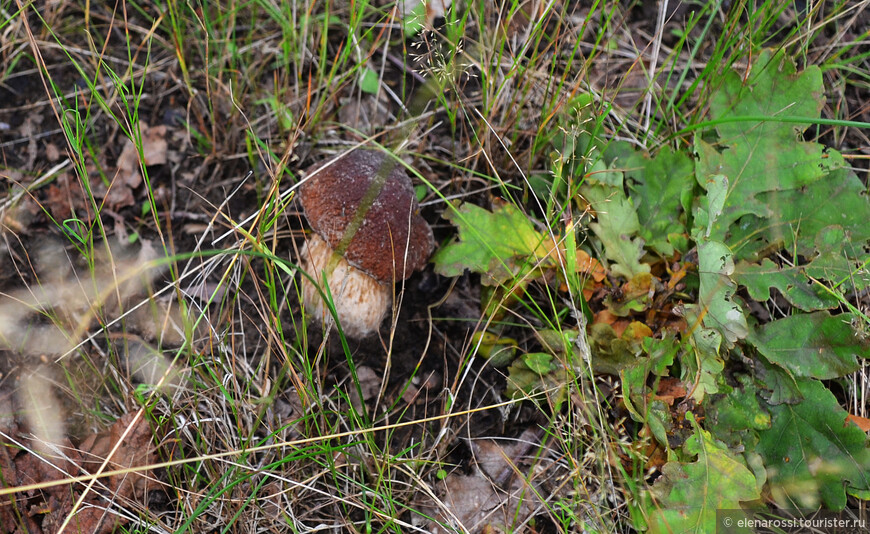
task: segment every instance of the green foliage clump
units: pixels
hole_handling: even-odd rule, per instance
[[[857,370],[870,348],[864,332],[870,320],[849,298],[870,285],[866,267],[870,261],[870,204],[859,179],[836,150],[803,138],[807,129],[820,117],[823,89],[821,71],[813,66],[799,73],[785,53],[766,50],[758,54],[748,73],[729,72],[711,95],[708,128],[696,131],[690,151],[664,148],[650,155],[622,143],[607,144],[587,127],[595,122],[586,97],[569,115],[562,132],[583,131],[567,142],[568,132],[557,137],[552,194],[561,194],[588,216],[585,246],[575,247],[574,225],[550,236],[536,230],[524,214],[501,207],[492,213],[465,205],[449,217],[460,229],[458,241],[444,247],[435,258],[436,271],[454,275],[466,268],[502,285],[532,272],[531,266],[557,266],[559,254],[575,259],[583,248],[595,252],[610,276],[599,285],[621,283],[622,296],[601,299],[609,317],[625,321],[619,333],[603,319],[588,326],[589,370],[620,376],[627,411],[668,454],[660,476],[634,514],[652,532],[712,531],[717,508],[732,508],[763,498],[784,506],[844,508],[847,495],[866,495],[870,485],[870,451],[865,433],[846,420],[846,413],[822,380],[838,380]],[[528,395],[543,389],[556,390],[584,369],[585,361],[572,350],[585,344],[571,342],[526,353],[515,349],[509,370],[509,395]],[[658,383],[669,379],[685,386],[679,410],[656,398]],[[654,329],[642,322],[656,313],[682,317],[683,326]],[[778,292],[787,302],[786,310],[759,313]],[[687,436],[676,436],[677,426],[687,430]],[[671,271],[676,264],[692,273]],[[682,278],[686,289],[675,298]]]

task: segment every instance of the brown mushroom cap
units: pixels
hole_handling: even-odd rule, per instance
[[[316,173],[300,187],[299,198],[311,226],[336,252],[350,238],[343,253],[344,258],[352,265],[381,282],[404,279],[423,267],[434,249],[434,238],[430,227],[419,214],[415,194],[409,178],[402,167],[390,157],[379,151],[358,149],[344,155],[330,165],[315,167]],[[366,198],[372,199],[367,211],[361,205]],[[354,233],[354,223],[359,225]]]

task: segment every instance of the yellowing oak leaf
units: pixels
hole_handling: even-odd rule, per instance
[[[458,239],[440,248],[433,258],[436,272],[449,277],[461,275],[465,269],[481,274],[483,283],[487,285],[498,285],[532,268],[541,261],[548,266],[555,265],[559,252],[557,247],[550,237],[534,228],[528,217],[512,204],[504,203],[491,212],[472,204],[464,203],[455,209],[446,211],[444,216],[458,228]]]

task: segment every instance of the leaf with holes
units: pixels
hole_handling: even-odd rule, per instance
[[[870,343],[863,341],[857,337],[850,323],[856,317],[850,314],[831,316],[827,311],[808,314],[797,314],[774,321],[753,329],[748,339],[768,361],[788,370],[793,376],[822,379],[831,379],[844,376],[857,370],[859,366],[857,358],[870,355]]]
[[[711,95],[710,119],[716,122],[717,140],[713,143],[696,136],[695,149],[697,155],[696,178],[702,186],[709,175],[724,174],[730,183],[723,213],[713,227],[711,237],[731,246],[737,259],[757,259],[756,255],[775,245],[790,250],[795,243],[800,254],[806,254],[819,230],[825,226],[838,223],[849,231],[855,229],[853,239],[866,240],[870,235],[870,231],[864,223],[870,215],[870,204],[865,196],[860,194],[860,181],[845,167],[842,155],[817,143],[803,141],[802,135],[819,113],[824,102],[821,70],[813,65],[798,74],[793,61],[780,52],[764,50],[754,63],[750,73],[731,71],[724,76],[722,86]]]
[[[769,259],[765,258],[760,264],[742,262],[735,267],[735,278],[739,284],[745,286],[753,299],[763,302],[771,298],[770,288],[777,288],[790,304],[804,311],[810,311],[835,308],[839,303],[838,299],[833,295],[807,277],[806,270],[802,267],[781,268]]]
[[[802,401],[794,405],[784,404],[769,407],[772,424],[768,430],[761,431],[757,451],[762,455],[768,473],[772,496],[784,507],[815,509],[821,504],[832,510],[842,510],[846,503],[846,488],[865,491],[870,489],[870,455],[867,448],[867,436],[856,426],[846,422],[847,415],[831,392],[818,380],[798,379],[797,385],[803,397]]]
[[[779,223],[785,219],[775,208],[779,204],[759,195],[797,190],[821,180],[843,165],[843,159],[837,152],[829,151],[821,144],[803,141],[799,138],[811,122],[794,122],[794,117],[818,118],[823,102],[823,88],[820,68],[811,66],[798,75],[792,60],[783,53],[764,50],[755,62],[749,75],[732,70],[724,75],[722,86],[711,96],[710,119],[717,122],[718,143],[711,144],[696,136],[695,145],[697,155],[696,178],[703,188],[708,176],[722,174],[728,178],[729,187],[722,215],[712,227],[711,239],[735,245],[728,237],[730,227],[748,214],[773,222],[770,230],[786,232],[791,229]]]

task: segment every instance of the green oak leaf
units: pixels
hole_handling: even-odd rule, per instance
[[[699,198],[693,214],[695,230],[693,232],[693,237],[698,241],[705,241],[709,240],[716,220],[722,213],[727,198],[728,186],[728,180],[726,176],[721,174],[709,175],[702,185],[706,191],[706,195]]]
[[[846,414],[833,394],[818,380],[798,379],[797,383],[804,400],[795,405],[785,404],[769,407],[772,424],[770,428],[759,432],[760,440],[756,450],[764,459],[772,495],[782,507],[815,509],[821,504],[832,510],[842,510],[846,503],[846,489],[864,491],[870,488],[870,454],[868,454],[866,434],[856,426],[845,422]]]
[[[710,230],[721,214],[728,183],[726,176],[718,174],[709,177],[703,184],[706,190],[706,195],[700,198],[694,209],[694,222],[693,237],[698,244],[698,260],[699,286],[698,307],[704,312],[697,312],[703,319],[704,329],[719,332],[729,347],[737,341],[745,337],[749,329],[741,307],[732,300],[736,287],[730,276],[734,273],[733,255],[729,247],[722,243],[708,238]],[[703,346],[703,340],[698,340]]]
[[[836,291],[861,291],[870,286],[870,278],[855,275],[865,267],[870,257],[855,245],[862,240],[860,235],[853,241],[854,231],[847,232],[840,224],[811,229],[816,231],[811,250],[803,237],[799,238],[800,257],[808,259],[808,263],[791,267],[780,267],[766,257],[760,264],[742,262],[735,267],[735,278],[741,285],[745,285],[750,295],[757,300],[764,301],[770,299],[770,288],[776,287],[791,304],[806,312],[837,307],[841,303]],[[809,232],[803,232],[800,236],[806,236]]]
[[[620,317],[627,317],[633,312],[642,312],[650,307],[656,282],[654,278],[649,272],[635,274],[627,283],[622,286],[623,290],[619,296],[609,295],[605,297],[604,303],[608,310],[614,315]]]
[[[732,69],[723,76],[723,83],[712,95],[710,101],[710,113],[713,118],[759,116],[775,117],[780,116],[818,117],[824,103],[824,89],[821,70],[818,66],[810,66],[798,74],[794,61],[781,50],[765,49],[756,58],[749,73],[744,70]],[[734,140],[743,138],[750,132],[756,137],[774,137],[783,142],[790,142],[796,139],[796,134],[807,129],[813,123],[751,122],[723,122],[715,125],[720,138]]]
[[[699,244],[698,250],[699,256],[699,276],[700,280],[699,303],[707,312],[703,320],[704,326],[715,330],[721,333],[729,345],[747,336],[748,328],[745,317],[740,306],[732,300],[735,290],[735,285],[730,278],[734,271],[734,266],[730,249],[724,244],[713,241],[704,241]]]
[[[658,376],[667,376],[669,373],[668,368],[673,364],[675,357],[681,348],[680,343],[666,331],[662,339],[647,337],[642,340],[642,346],[645,353],[649,355],[649,364],[644,366],[648,372]]]
[[[514,204],[504,203],[491,212],[472,204],[464,203],[454,210],[446,210],[444,216],[458,227],[458,239],[440,248],[433,257],[436,272],[444,276],[452,277],[461,275],[465,269],[484,275],[481,281],[486,285],[497,285],[510,279],[540,260],[553,261],[550,255],[555,248],[552,239],[534,228],[531,221]]]
[[[716,397],[707,407],[707,412],[706,426],[716,437],[732,447],[739,447],[751,450],[758,439],[756,431],[769,428],[771,424],[770,414],[760,405],[757,386],[753,382],[752,378],[746,375],[738,375],[739,385],[727,393]]]
[[[824,288],[814,282],[807,276],[808,272],[804,267],[785,267],[781,268],[769,259],[765,258],[760,264],[741,262],[735,267],[735,280],[741,285],[745,286],[753,299],[763,302],[771,299],[770,288],[776,288],[794,306],[805,311],[810,311],[834,308],[839,304],[839,300]]]
[[[789,404],[794,404],[803,400],[803,396],[794,377],[788,371],[769,362],[765,358],[761,358],[755,361],[755,366],[759,383],[763,388],[761,395],[770,405]]]
[[[472,337],[472,344],[478,348],[478,354],[482,357],[486,359],[489,364],[495,367],[503,367],[509,364],[514,360],[519,349],[517,341],[512,338],[500,335],[498,333],[489,331],[476,331]]]
[[[505,393],[508,397],[517,399],[535,395],[547,391],[548,398],[558,410],[558,406],[567,398],[568,386],[570,382],[570,374],[558,357],[545,353],[529,353],[515,359],[508,369],[508,375]]]
[[[554,369],[553,364],[553,355],[546,353],[539,352],[537,353],[528,353],[523,355],[522,358],[529,370],[542,375],[548,373]]]
[[[422,1],[413,6],[412,10],[404,11],[402,14],[402,22],[403,32],[406,38],[413,37],[420,33],[424,26],[426,21],[426,3]],[[398,4],[404,9],[405,5],[403,2]]]
[[[369,67],[363,67],[360,73],[359,86],[362,91],[371,94],[375,94],[379,91],[380,85],[380,81],[378,73]]]
[[[744,216],[732,227],[727,241],[732,247],[738,259],[755,260],[773,247],[785,249],[807,257],[814,257],[817,237],[825,228],[835,225],[841,227],[852,243],[863,243],[870,240],[870,202],[864,185],[852,170],[843,168],[830,172],[824,181],[814,183],[800,189],[761,194],[756,197],[759,202],[769,208],[770,214],[765,218],[753,215]],[[849,257],[857,258],[860,254],[850,251]]]
[[[590,348],[592,368],[596,373],[618,375],[622,370],[637,365],[643,361],[641,357],[643,350],[643,337],[639,337],[632,334],[632,325],[640,325],[640,323],[633,322],[619,337],[610,325],[605,323],[594,323],[589,328],[588,339]],[[642,325],[638,328],[649,329]]]
[[[596,222],[589,224],[589,228],[595,233],[603,245],[605,257],[612,262],[610,267],[613,274],[629,279],[638,273],[650,272],[650,266],[639,261],[643,255],[643,239],[637,236],[641,228],[637,212],[630,198],[625,195],[622,183],[622,173],[609,171],[599,159],[579,191],[596,213]]]
[[[822,144],[801,141],[801,134],[811,123],[788,122],[791,117],[818,117],[823,103],[823,86],[820,68],[813,66],[798,74],[792,61],[784,53],[765,50],[760,54],[747,77],[745,72],[730,71],[723,76],[723,83],[711,96],[710,119],[715,121],[719,140],[715,146],[704,142],[697,135],[695,145],[697,155],[696,178],[702,187],[709,176],[723,174],[728,178],[729,188],[722,214],[712,226],[711,239],[728,243],[729,228],[743,216],[752,215],[762,219],[781,219],[772,204],[758,195],[796,190],[822,180],[833,170],[843,166],[843,159],[837,152],[827,150]],[[772,119],[759,121],[759,116]],[[751,116],[753,120],[740,120]]]
[[[679,357],[681,364],[681,380],[688,384],[693,384],[690,395],[696,402],[701,403],[706,395],[719,392],[719,383],[724,366],[724,362],[720,356],[720,350],[723,338],[719,331],[700,325],[699,309],[698,305],[686,305],[681,311],[685,318],[690,330],[687,337],[685,333],[682,340],[687,341],[692,350],[682,351]]]
[[[689,455],[697,455],[697,461],[691,463],[669,462],[662,469],[663,475],[652,487],[651,492],[655,499],[655,504],[647,505],[651,510],[648,522],[650,534],[704,533],[717,531],[716,510],[739,508],[741,502],[760,498],[753,473],[721,443],[713,439],[710,433],[695,425],[695,433],[686,442],[682,450]],[[686,418],[694,420],[690,411]]]
[[[792,376],[822,379],[831,379],[844,376],[858,369],[859,365],[857,358],[870,355],[870,343],[861,340],[855,333],[851,325],[854,316],[850,314],[831,316],[828,312],[822,311],[808,314],[797,314],[765,324],[753,329],[747,340],[769,361],[788,370]]]
[[[574,339],[578,334],[577,330],[566,329],[561,331],[552,329],[542,329],[534,332],[536,336],[544,348],[553,353],[566,353],[574,343]]]
[[[685,222],[678,217],[681,210],[681,198],[685,190],[692,188],[694,179],[694,163],[690,157],[682,152],[675,152],[668,147],[664,147],[652,158],[640,152],[632,152],[625,159],[615,161],[624,171],[624,175],[628,179],[631,199],[636,209],[640,227],[639,234],[645,241],[648,248],[667,256],[673,255],[675,249],[668,241],[668,236],[674,234],[684,234],[686,230]]]
[[[635,365],[623,368],[619,372],[624,392],[623,398],[627,408],[636,421],[644,421],[648,396],[653,390],[646,384],[650,374],[660,377],[668,375],[668,370],[681,348],[678,340],[671,336],[667,336],[663,339],[648,337],[643,338],[641,345],[644,352],[648,356],[639,358]]]
[[[670,447],[670,439],[684,441],[685,437],[675,435],[673,417],[669,406],[664,402],[658,399],[654,399],[649,402],[642,421],[645,422],[653,436],[659,443],[666,447]],[[679,442],[673,446],[679,447]]]

